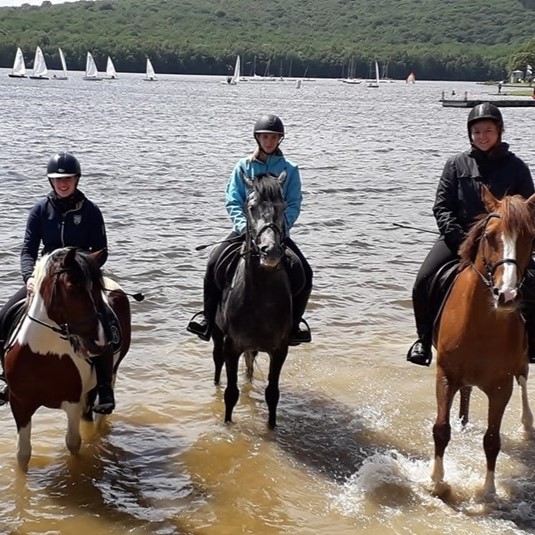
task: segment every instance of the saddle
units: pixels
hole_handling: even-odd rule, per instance
[[[6,313],[0,326],[0,340],[3,345],[2,349],[0,352],[2,359],[2,367],[3,365],[3,360],[4,350],[14,331],[19,322],[22,318],[26,310],[26,298],[24,298],[13,304]]]
[[[241,256],[242,241],[230,243],[223,251],[215,265],[215,280],[220,292],[228,284],[232,281],[234,275]],[[301,262],[299,258],[294,252],[287,248],[285,252],[284,265],[289,277],[291,290],[293,295],[298,294],[303,288],[306,282],[304,270]]]
[[[453,284],[458,274],[459,262],[457,258],[448,262],[439,269],[429,283],[428,288],[428,297],[432,312],[433,322],[433,332],[437,331],[443,308],[447,298],[453,286]]]

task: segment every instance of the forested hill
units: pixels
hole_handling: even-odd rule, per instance
[[[51,68],[59,68],[58,45],[65,51],[69,68],[84,69],[86,50],[91,50],[99,66],[103,68],[106,56],[111,54],[119,71],[143,71],[146,56],[150,57],[157,72],[228,74],[237,53],[241,54],[244,74],[250,74],[256,56],[256,72],[263,75],[268,64],[272,75],[345,76],[348,64],[356,63],[356,76],[368,77],[370,63],[375,59],[387,66],[389,77],[404,78],[412,69],[419,79],[502,79],[511,67],[523,68],[534,44],[526,45],[535,32],[535,0],[107,0],[85,1],[53,5],[45,1],[41,7],[0,8],[0,66],[11,67],[17,45],[21,47],[30,67],[36,45],[41,45]]]

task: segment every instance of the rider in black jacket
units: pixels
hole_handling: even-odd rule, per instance
[[[518,194],[528,199],[535,191],[533,181],[528,167],[522,160],[509,151],[509,146],[501,140],[504,125],[502,115],[499,109],[491,103],[483,103],[474,107],[469,114],[467,124],[471,149],[449,158],[445,165],[437,190],[433,212],[441,235],[425,259],[418,273],[413,290],[413,303],[418,339],[411,347],[406,358],[412,363],[429,366],[432,359],[432,332],[434,319],[428,296],[428,283],[439,269],[448,262],[458,258],[458,249],[478,215],[484,212],[484,206],[480,196],[481,184],[486,185],[496,198]],[[535,313],[526,308],[524,312],[530,345],[530,361],[535,355],[535,329]],[[524,284],[524,293],[531,294],[534,290],[529,275]]]

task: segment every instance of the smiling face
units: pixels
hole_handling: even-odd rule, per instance
[[[72,176],[63,176],[49,179],[53,188],[58,197],[63,198],[69,197],[71,195],[75,192],[77,185],[77,179],[74,175]]]
[[[482,151],[488,151],[495,147],[500,142],[500,129],[498,125],[495,121],[488,119],[483,119],[472,124],[470,128],[471,139],[474,146]]]

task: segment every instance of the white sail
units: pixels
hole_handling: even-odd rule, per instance
[[[98,76],[98,71],[94,60],[91,53],[87,51],[86,68],[84,79],[87,80],[101,80],[102,78]]]
[[[152,64],[149,58],[147,58],[146,65],[146,76],[145,80],[149,81],[153,81],[157,80],[157,76],[156,75]]]
[[[368,87],[378,88],[379,86],[380,78],[378,62],[376,60],[375,62],[375,69],[376,79],[375,81],[371,81],[368,83]]]
[[[58,49],[63,73],[61,76],[55,78],[62,79],[68,79],[66,62],[64,54],[61,48]]]
[[[230,82],[233,85],[237,84],[239,80],[241,75],[240,73],[241,67],[241,62],[239,54],[236,59],[236,62],[233,76]]]
[[[106,77],[109,79],[116,79],[117,77],[117,73],[114,65],[112,60],[110,56],[108,56],[107,61],[106,73]]]
[[[376,83],[379,84],[380,77],[379,72],[379,68],[378,63],[379,62],[375,61],[376,80]]]
[[[37,45],[34,60],[33,73],[29,78],[36,79],[47,79],[48,70],[44,56],[41,48]]]
[[[11,77],[26,77],[26,70],[25,63],[22,51],[20,47],[18,47],[16,53],[14,62],[11,74],[8,75]]]

